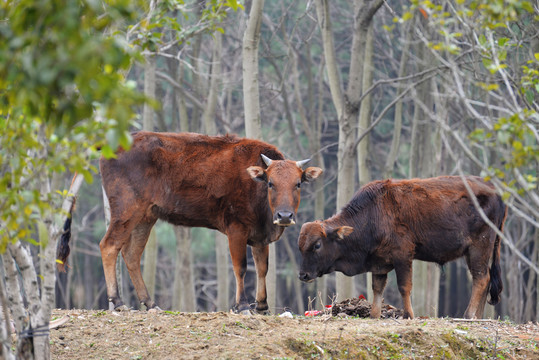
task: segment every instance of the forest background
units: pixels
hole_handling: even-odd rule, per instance
[[[502,273],[505,286],[499,306],[487,308],[488,315],[520,322],[539,319],[539,196],[537,192],[538,148],[539,36],[537,3],[526,1],[390,1],[279,1],[248,1],[240,8],[215,11],[216,1],[159,1],[138,9],[125,18],[121,12],[114,14],[115,32],[103,25],[112,37],[137,49],[136,61],[119,61],[104,72],[116,72],[127,79],[129,96],[108,93],[111,103],[135,99],[127,105],[142,104],[144,97],[131,94],[138,89],[155,106],[135,107],[135,122],[129,122],[131,114],[101,113],[103,128],[95,131],[102,139],[88,138],[88,149],[101,144],[105,154],[130,141],[124,132],[141,129],[246,135],[245,73],[246,33],[250,20],[258,19],[255,43],[259,40],[256,82],[260,100],[261,138],[277,146],[290,159],[312,158],[312,163],[325,169],[323,178],[303,189],[297,224],[329,217],[342,207],[360,186],[374,179],[474,174],[491,180],[510,208],[502,244]],[[143,260],[145,281],[161,309],[189,311],[228,310],[232,305],[234,284],[225,237],[210,230],[178,228],[158,221]],[[56,287],[56,307],[67,308],[108,309],[99,245],[106,228],[104,201],[94,151],[90,168],[76,168],[77,152],[57,139],[63,135],[61,127],[47,140],[64,149],[68,170],[84,173],[86,181],[81,188],[74,217],[69,272],[60,275]],[[297,225],[287,229],[273,248],[274,277],[269,287],[270,310],[276,314],[290,308],[295,314],[340,299],[370,294],[368,274],[348,278],[337,274],[325,276],[313,284],[302,284],[298,279]],[[412,301],[417,316],[462,316],[470,296],[471,282],[464,259],[440,266],[415,261]],[[37,222],[32,215],[44,209],[20,207],[23,220],[30,224],[22,228],[3,211],[19,203],[3,196],[2,253],[16,238],[31,239],[33,259],[39,264],[39,245],[49,221]],[[3,133],[1,177],[13,176],[16,165],[8,154],[7,132]],[[120,267],[123,298],[131,307],[139,307],[125,267]],[[394,274],[390,276],[384,302],[401,307]],[[255,294],[254,266],[250,258],[246,280],[247,294]],[[58,189],[68,189],[73,173],[66,171],[54,179]],[[9,194],[9,181],[3,181],[1,191]],[[20,125],[32,129],[32,118]],[[252,10],[263,5],[259,18]],[[21,186],[33,179],[22,176]],[[46,164],[62,169],[61,163]],[[69,140],[83,142],[81,136]],[[102,52],[117,50],[103,47]]]

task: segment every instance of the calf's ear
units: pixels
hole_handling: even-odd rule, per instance
[[[247,171],[253,180],[265,182],[267,181],[267,177],[266,173],[264,169],[258,166],[252,166],[248,168],[247,167]]]
[[[344,239],[344,238],[352,233],[354,229],[352,228],[354,227],[346,226],[342,226],[335,229],[334,232],[337,236],[340,239]]]
[[[316,167],[307,167],[303,172],[301,181],[304,182],[309,182],[314,180],[320,176],[323,172],[324,171],[320,168]]]

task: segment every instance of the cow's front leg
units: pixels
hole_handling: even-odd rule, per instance
[[[266,277],[268,269],[269,245],[265,246],[257,247],[253,246],[252,249],[251,247],[255,265],[257,276],[257,280],[256,303],[257,301],[256,310],[257,312],[263,314],[269,314],[269,309],[267,301],[266,282]]]
[[[373,293],[374,297],[371,309],[370,316],[371,318],[378,319],[381,317],[381,309],[383,297],[383,293],[387,282],[387,274],[372,274],[372,285]]]
[[[246,254],[247,246],[247,231],[242,227],[237,226],[235,227],[231,227],[227,232],[229,243],[229,247],[236,283],[236,291],[234,308],[237,312],[245,314],[250,313],[250,307],[245,293],[244,280],[247,268],[247,258]]]
[[[395,268],[398,286],[403,302],[404,313],[403,316],[404,319],[408,318],[413,319],[414,315],[413,311],[410,297],[412,288],[412,260],[405,260],[395,264]]]

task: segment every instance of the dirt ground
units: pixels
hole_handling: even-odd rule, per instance
[[[279,315],[255,315],[249,316],[223,312],[203,313],[156,312],[136,311],[54,310],[53,320],[66,323],[51,331],[51,359],[303,359],[493,359],[539,359],[539,327],[538,323],[518,324],[498,320],[466,321],[462,319],[436,318],[405,320],[399,318],[400,310],[387,305],[382,312],[386,319],[375,320],[363,318],[369,305],[366,301],[348,300],[314,316],[306,316],[287,313]]]

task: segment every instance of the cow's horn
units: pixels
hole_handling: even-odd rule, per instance
[[[299,168],[302,168],[303,166],[304,165],[310,161],[312,159],[304,159],[306,160],[297,161],[296,163]]]
[[[272,160],[263,154],[261,154],[261,156],[265,164],[269,167],[271,165],[272,161]]]

